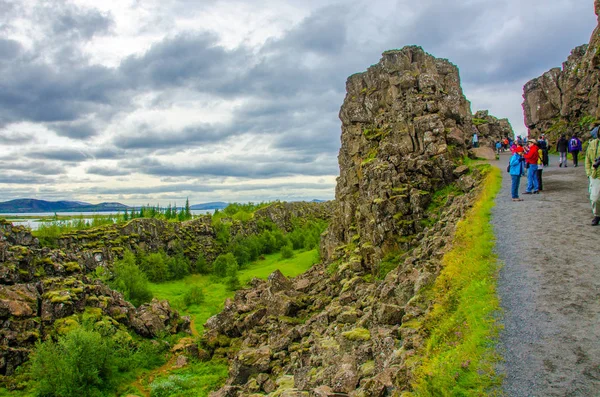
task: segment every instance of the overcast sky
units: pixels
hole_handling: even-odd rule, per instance
[[[508,117],[517,133],[524,132],[521,104],[523,83],[562,63],[574,47],[588,42],[596,21],[592,0],[243,0],[0,0],[0,202],[17,198],[66,199],[91,202],[118,201],[127,204],[189,202],[333,199],[338,170],[337,159],[341,133],[338,112],[344,98],[346,77],[378,62],[383,51],[416,43],[435,56],[447,58],[459,67],[464,90],[473,110],[486,109],[499,118]]]

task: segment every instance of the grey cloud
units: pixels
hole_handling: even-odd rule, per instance
[[[29,143],[34,142],[36,138],[32,133],[20,132],[10,132],[6,130],[0,130],[0,143],[6,145],[23,145]]]
[[[114,145],[124,149],[164,149],[182,147],[187,147],[202,143],[203,144],[217,142],[223,140],[232,133],[231,129],[228,130],[222,126],[198,125],[185,128],[179,131],[172,131],[154,130],[147,124],[138,127],[135,134],[127,133],[120,134],[113,138]]]
[[[139,162],[131,162],[127,165],[123,163],[123,167],[147,174],[159,176],[188,176],[192,177],[215,176],[223,176],[247,178],[268,178],[297,175],[321,176],[328,175],[332,175],[337,173],[337,164],[335,160],[327,162],[327,161],[296,163],[284,160],[280,161],[259,163],[250,161],[242,161],[237,160],[223,160],[211,163],[205,162],[193,165],[187,165],[183,166],[160,162],[155,160],[151,161],[144,160]]]
[[[25,156],[33,160],[40,159],[58,160],[68,162],[82,162],[89,159],[90,157],[89,153],[84,152],[80,150],[67,148],[46,148],[48,149],[31,151],[26,153]]]
[[[191,184],[175,184],[159,186],[122,188],[109,188],[95,187],[90,190],[86,189],[85,193],[114,195],[121,194],[136,194],[147,195],[161,193],[177,193],[184,192],[207,193],[223,191],[236,192],[246,192],[266,190],[282,190],[299,191],[304,189],[330,191],[334,189],[335,185],[328,183],[278,183],[276,184],[236,185],[213,185]]]
[[[129,175],[131,172],[123,170],[118,168],[106,167],[94,166],[92,166],[87,168],[87,173],[105,176],[120,176]]]
[[[306,18],[296,27],[291,30],[280,40],[271,40],[271,45],[267,45],[264,51],[268,52],[274,49],[296,52],[301,57],[307,51],[330,57],[341,52],[347,42],[347,38],[346,34],[347,24],[345,18],[349,10],[349,6],[335,5],[321,8]]]
[[[17,57],[21,52],[22,48],[19,42],[14,40],[6,39],[0,39],[0,62],[7,62]]]
[[[93,136],[98,133],[95,126],[91,123],[87,122],[75,121],[77,122],[71,122],[57,123],[51,127],[56,134],[60,136],[68,137],[74,139],[85,139]]]
[[[95,9],[83,9],[70,5],[65,5],[57,9],[55,4],[53,7],[57,15],[51,19],[51,28],[53,33],[59,35],[75,36],[79,38],[89,39],[98,34],[106,33],[113,26],[113,21],[110,15],[104,14]]]
[[[53,182],[56,180],[41,176],[30,175],[19,173],[5,173],[3,172],[0,176],[0,184],[12,184],[33,185],[37,185],[49,183]]]
[[[168,38],[159,43],[154,45],[142,56],[133,56],[128,58],[121,63],[120,70],[130,81],[136,87],[147,87],[162,88],[190,84],[202,91],[208,90],[215,84],[214,80],[230,79],[238,67],[244,65],[243,59],[246,54],[243,49],[235,51],[228,51],[217,45],[217,37],[207,33],[200,34],[183,34],[172,38]]]

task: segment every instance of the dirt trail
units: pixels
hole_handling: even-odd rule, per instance
[[[150,397],[150,391],[147,386],[143,386],[145,384],[149,385],[156,377],[166,374],[172,370],[176,363],[177,356],[175,354],[171,354],[171,356],[167,362],[160,367],[150,372],[145,374],[136,380],[132,385],[143,397]],[[192,334],[192,338],[197,339],[200,335],[198,331],[197,331],[194,317],[191,317],[190,327]],[[185,337],[181,339],[189,338],[190,337]]]
[[[582,160],[579,167],[558,168],[558,157],[551,156],[551,166],[543,171],[543,192],[538,195],[520,195],[524,202],[512,202],[510,195],[510,177],[505,171],[509,156],[505,153],[497,164],[503,172],[503,185],[493,212],[493,222],[497,239],[497,252],[504,265],[500,272],[498,290],[504,312],[505,330],[501,333],[500,352],[506,360],[500,369],[505,375],[503,389],[506,396],[599,396],[600,391],[600,226],[590,227],[592,217],[587,191],[587,180]],[[526,178],[522,178],[520,193],[525,190]]]

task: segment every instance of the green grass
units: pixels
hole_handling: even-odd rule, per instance
[[[500,189],[501,177],[499,170],[491,168],[485,179],[485,188],[465,219],[458,223],[452,249],[443,258],[443,269],[430,292],[433,299],[432,309],[421,323],[412,323],[411,327],[418,329],[426,337],[424,347],[409,364],[414,368],[413,391],[406,396],[479,396],[493,393],[493,388],[499,384],[499,377],[495,374],[494,367],[498,359],[495,349],[495,343],[499,327],[495,317],[499,311],[499,304],[496,293],[496,279],[498,262],[494,252],[495,239],[490,221],[494,199]]]
[[[181,369],[173,371],[157,378],[150,384],[151,397],[162,397],[173,396],[182,397],[186,396],[195,397],[206,397],[212,391],[217,389],[222,386],[228,375],[228,364],[224,362],[209,361],[211,362],[194,362],[187,366]]]
[[[224,283],[218,283],[209,275],[200,275],[194,274],[179,280],[162,283],[150,283],[150,288],[154,296],[161,300],[168,300],[174,308],[178,310],[184,315],[190,315],[194,321],[197,331],[202,334],[204,321],[222,310],[225,299],[233,296],[234,292],[228,290]],[[264,260],[259,260],[249,264],[247,268],[239,271],[238,276],[243,286],[254,277],[264,279],[268,277],[272,272],[278,269],[285,275],[289,277],[294,277],[308,270],[315,262],[317,249],[308,251],[296,251],[293,258],[281,260],[281,253],[267,255]],[[203,289],[205,299],[203,304],[186,307],[183,303],[183,295],[194,286],[198,286]]]

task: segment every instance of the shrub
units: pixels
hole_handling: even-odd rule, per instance
[[[209,265],[206,260],[205,256],[201,253],[200,253],[196,261],[194,271],[197,273],[202,274],[206,274],[210,273],[211,270]]]
[[[141,268],[147,276],[150,281],[155,282],[159,282],[167,280],[170,278],[168,265],[165,261],[165,257],[164,253],[152,253],[141,257],[140,264]]]
[[[102,395],[102,391],[113,389],[115,374],[115,357],[112,353],[113,348],[111,338],[104,338],[97,332],[78,328],[59,338],[57,342],[50,340],[42,343],[38,342],[34,351],[31,356],[31,369],[33,377],[37,383],[37,390],[39,395],[60,397],[75,396],[87,396]]]
[[[115,262],[113,270],[114,274],[114,280],[110,283],[111,287],[123,293],[126,299],[136,306],[136,307],[152,299],[152,294],[148,286],[148,281],[146,276],[136,264],[134,255],[129,251],[125,251],[123,259]]]
[[[178,252],[174,257],[168,257],[167,261],[168,265],[169,273],[171,279],[178,280],[183,278],[190,273],[190,264],[189,260],[182,252]]]
[[[293,257],[294,255],[293,247],[291,243],[289,243],[281,248],[280,253],[281,251],[281,258],[284,259],[288,259]]]
[[[193,305],[198,305],[204,302],[205,297],[202,289],[198,286],[194,286],[185,293],[183,297],[183,302],[186,307]]]
[[[232,253],[228,253],[226,254],[222,254],[218,256],[215,260],[213,264],[213,271],[214,275],[218,278],[225,278],[228,274],[228,269],[235,267],[237,270],[237,261]]]

